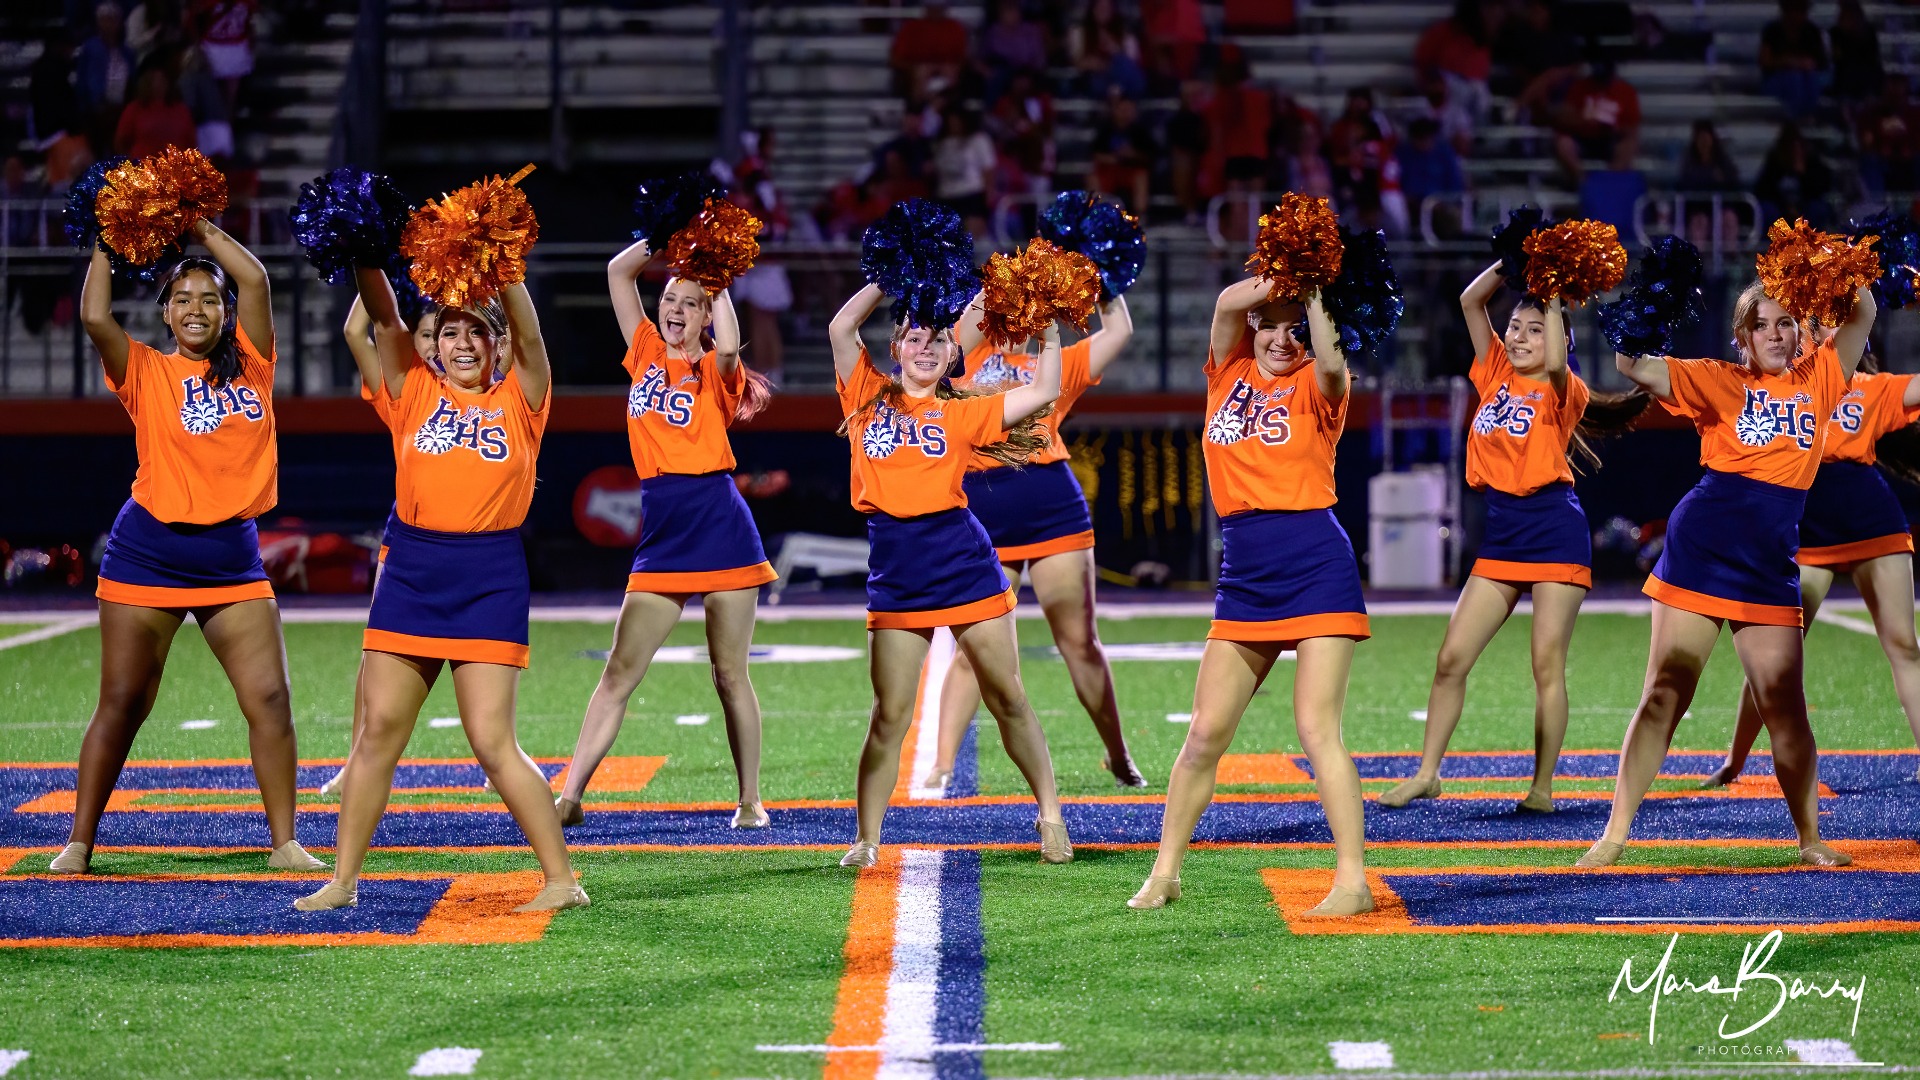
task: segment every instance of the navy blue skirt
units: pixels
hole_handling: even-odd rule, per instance
[[[1223,550],[1210,638],[1234,641],[1275,641],[1290,643],[1314,637],[1368,638],[1371,634],[1352,543],[1330,508],[1300,511],[1246,511],[1221,520]]]
[[[1002,563],[1016,563],[1068,551],[1091,549],[1094,545],[1093,527],[1083,492],[1067,461],[1022,467],[1002,467],[964,474],[963,485],[970,509],[988,533]]]
[[[1471,575],[1516,584],[1558,582],[1591,588],[1591,540],[1587,517],[1570,483],[1554,483],[1521,497],[1490,488],[1483,491],[1487,512],[1484,538]]]
[[[1720,619],[1768,625],[1802,625],[1798,569],[1793,558],[1798,547],[1798,525],[1806,504],[1806,492],[1710,469],[1670,514],[1662,553],[1642,591],[1669,606]]]
[[[913,518],[898,518],[878,511],[868,516],[869,570],[867,583],[869,627],[919,629],[967,624],[997,617],[1014,609],[1014,592],[984,528],[967,508],[961,507]]]
[[[155,608],[187,608],[275,597],[262,562],[256,524],[249,518],[208,525],[162,523],[132,498],[119,511],[107,539],[96,592],[98,599],[126,605]]]
[[[372,601],[362,646],[368,650],[454,661],[468,661],[526,667],[529,661],[530,584],[524,550],[517,530],[470,533],[447,533],[415,527],[395,519],[389,522],[386,559]]]
[[[1800,547],[1795,560],[1802,565],[1841,568],[1879,557],[1912,552],[1914,548],[1906,513],[1878,467],[1857,462],[1823,462],[1808,493],[1799,531]]]
[[[670,594],[701,593],[759,587],[774,580],[777,576],[768,562],[754,520],[730,472],[718,472],[700,475],[662,474],[641,481],[641,535],[634,556],[626,591]]]

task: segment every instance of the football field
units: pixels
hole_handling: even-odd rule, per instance
[[[106,817],[89,879],[43,874],[68,832],[78,746],[97,691],[99,636],[87,617],[0,623],[0,1075],[15,1077],[537,1076],[931,1078],[1253,1075],[1596,1076],[1803,1072],[1837,1075],[1920,1068],[1920,761],[1865,614],[1841,609],[1809,636],[1807,691],[1821,748],[1823,831],[1856,861],[1849,870],[1801,870],[1764,752],[1732,788],[1699,791],[1729,739],[1740,673],[1724,637],[1620,867],[1597,873],[1569,869],[1603,828],[1619,744],[1642,682],[1649,624],[1626,603],[1582,615],[1568,666],[1571,721],[1551,816],[1515,813],[1531,770],[1533,696],[1524,615],[1504,629],[1472,676],[1442,799],[1366,812],[1376,913],[1352,920],[1300,920],[1329,887],[1334,855],[1291,722],[1291,664],[1280,663],[1243,722],[1183,876],[1184,899],[1158,912],[1124,907],[1150,868],[1167,772],[1185,734],[1204,618],[1146,614],[1102,619],[1129,740],[1152,788],[1117,790],[1041,621],[1021,620],[1024,678],[1049,738],[1078,858],[1066,867],[1039,864],[1026,789],[984,715],[945,790],[923,789],[929,734],[915,721],[878,868],[856,872],[836,865],[852,836],[854,767],[871,699],[862,626],[855,618],[765,617],[752,674],[764,710],[768,831],[729,830],[734,775],[696,621],[683,622],[642,686],[569,842],[592,907],[549,916],[508,913],[539,887],[536,862],[469,755],[446,678],[423,709],[354,909],[305,915],[289,905],[325,877],[266,872],[265,829],[230,688],[191,624],[176,639],[164,687]],[[1380,612],[1356,656],[1344,727],[1370,798],[1414,771],[1443,614]],[[285,629],[302,762],[300,839],[329,862],[337,801],[317,791],[346,754],[360,629],[350,614],[298,613]],[[520,741],[551,777],[563,770],[612,634],[607,621],[536,620],[519,706]]]

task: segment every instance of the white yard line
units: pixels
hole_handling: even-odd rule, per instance
[[[1816,614],[1816,621],[1871,636],[1877,636],[1877,631],[1870,620],[1838,614],[1824,606]]]
[[[6,1076],[14,1067],[31,1056],[29,1051],[13,1049],[0,1049],[0,1077]]]
[[[897,898],[892,972],[887,989],[880,1059],[875,1080],[932,1080],[936,1076],[933,1058],[941,944],[941,871],[944,855],[939,851],[909,848],[903,851]]]
[[[1390,1044],[1378,1041],[1362,1042],[1330,1041],[1326,1045],[1336,1067],[1343,1070],[1390,1069],[1394,1066],[1394,1058]]]
[[[471,1075],[475,1070],[475,1066],[483,1054],[483,1050],[460,1047],[434,1048],[422,1053],[407,1073],[411,1076]]]
[[[54,619],[51,624],[0,639],[0,651],[51,639],[94,625],[98,617],[94,615],[77,616],[70,614]],[[38,622],[43,620],[24,620]]]
[[[918,728],[909,776],[909,795],[916,799],[937,799],[945,796],[945,785],[930,788],[925,784],[938,759],[940,702],[945,679],[951,667],[958,644],[949,628],[939,628],[934,634],[926,662],[924,683],[913,723]]]

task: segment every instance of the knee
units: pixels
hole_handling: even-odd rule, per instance
[[[1920,665],[1920,644],[1911,628],[1897,626],[1891,628],[1892,632],[1880,638],[1883,649],[1891,662],[1897,665]]]
[[[289,688],[282,682],[265,687],[251,688],[245,692],[246,708],[242,710],[247,714],[251,725],[256,727],[263,723],[290,728],[292,724]],[[255,721],[257,715],[260,719]]]
[[[645,670],[644,662],[628,656],[616,648],[611,653],[601,676],[601,686],[622,693],[631,693],[638,684]]]
[[[1017,677],[1003,682],[999,680],[984,680],[981,685],[982,703],[996,720],[1002,722],[1022,718],[1029,710],[1029,702],[1023,686]]]
[[[717,694],[724,700],[729,699],[739,693],[752,691],[745,664],[715,663],[711,668],[712,681]]]
[[[1297,725],[1297,734],[1304,752],[1310,757],[1316,757],[1329,752],[1345,753],[1345,749],[1338,717],[1313,717],[1301,716]]]
[[[369,703],[365,710],[360,740],[378,746],[392,746],[403,748],[411,734],[414,718],[394,711],[381,708]]]
[[[1454,683],[1463,683],[1472,668],[1474,660],[1465,650],[1443,645],[1437,657],[1435,682]]]
[[[1565,653],[1557,650],[1535,650],[1532,655],[1532,673],[1536,686],[1540,688],[1553,688],[1563,686],[1565,682],[1566,662]]]
[[[148,709],[148,687],[128,680],[110,680],[103,681],[94,719],[113,723],[138,722],[144,719]]]

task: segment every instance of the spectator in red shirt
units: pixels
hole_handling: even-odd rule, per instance
[[[1366,86],[1349,90],[1344,111],[1331,127],[1328,136],[1328,155],[1337,202],[1342,211],[1351,210],[1365,217],[1376,217],[1382,209],[1382,195],[1391,188],[1397,191],[1397,184],[1389,184],[1389,163],[1396,177],[1398,169],[1394,153],[1394,133],[1390,121],[1376,109],[1372,90]]]
[[[1027,189],[1038,199],[1052,195],[1052,177],[1056,166],[1055,113],[1052,96],[1039,85],[1032,73],[1021,71],[1014,74],[986,120],[987,131],[997,144],[1000,160],[1017,168],[1021,187]]]
[[[939,0],[926,3],[922,17],[902,21],[890,45],[889,63],[895,74],[895,92],[915,102],[925,98],[929,81],[938,77],[951,86],[968,54],[968,34],[966,26],[948,14],[948,4]]]
[[[1140,9],[1144,29],[1143,40],[1149,44],[1151,71],[1162,80],[1183,80],[1193,75],[1202,47],[1208,40],[1200,0],[1141,0]]]
[[[1495,7],[1482,0],[1456,0],[1451,14],[1427,27],[1415,45],[1413,60],[1416,70],[1423,78],[1437,75],[1449,82],[1451,99],[1463,106],[1476,121],[1483,117],[1490,101],[1488,82],[1491,69],[1491,37],[1484,9]]]
[[[175,92],[171,78],[164,67],[155,64],[142,72],[137,83],[137,96],[123,109],[118,122],[114,142],[115,152],[136,158],[159,152],[170,146],[186,149],[198,148],[196,127],[191,111]]]
[[[1269,137],[1273,113],[1272,98],[1264,89],[1251,85],[1248,64],[1237,46],[1222,47],[1214,92],[1204,111],[1208,122],[1208,148],[1203,191],[1256,192],[1264,182],[1270,150]]]
[[[1590,62],[1588,75],[1574,82],[1569,90],[1555,142],[1555,156],[1576,185],[1584,178],[1582,159],[1599,159],[1615,170],[1630,170],[1638,151],[1641,116],[1638,94],[1631,85],[1617,76],[1614,63],[1606,58]]]
[[[242,80],[252,73],[254,66],[252,42],[252,19],[258,0],[194,0],[189,12],[189,18],[211,74],[219,82],[226,97],[229,116],[237,113],[239,87]]]

